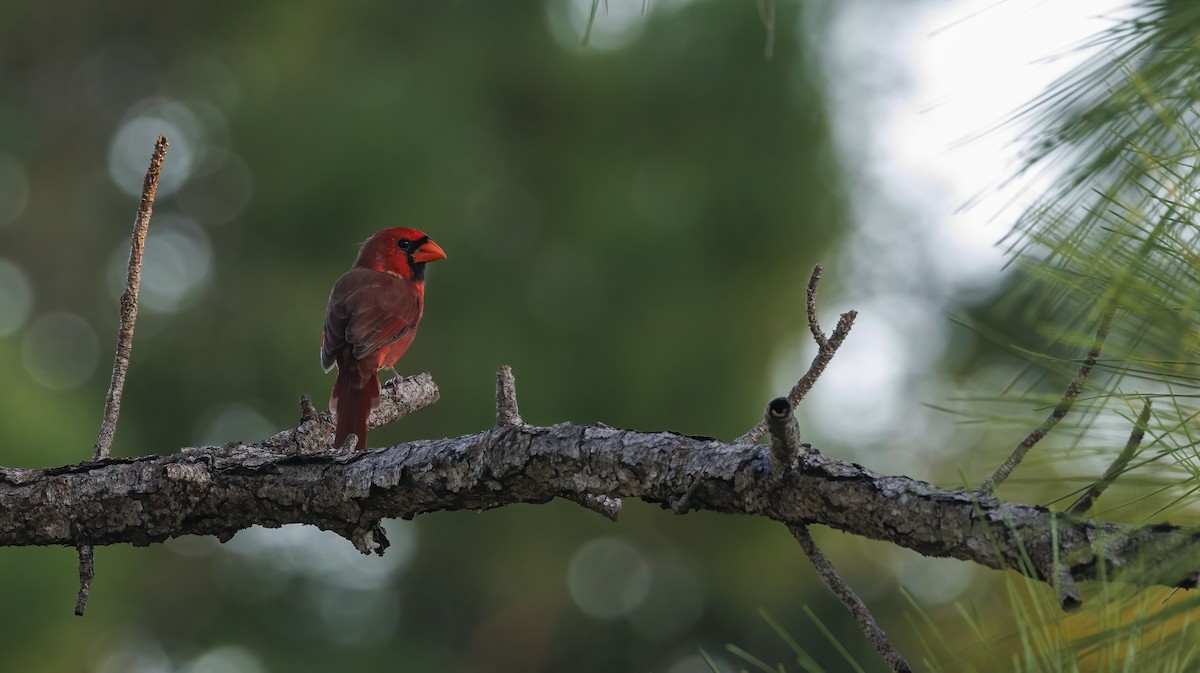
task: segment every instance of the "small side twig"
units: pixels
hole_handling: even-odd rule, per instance
[[[496,376],[496,416],[498,428],[520,428],[526,425],[519,413],[515,379],[512,369],[509,365],[502,365],[498,370]],[[605,495],[583,493],[585,494],[564,494],[563,497],[603,516],[615,522],[618,518],[622,508],[622,500]]]
[[[496,380],[496,413],[497,425],[501,427],[512,426],[523,426],[524,422],[520,416],[516,396],[515,379],[511,367],[503,364],[497,371]]]
[[[822,579],[854,617],[865,634],[882,656],[892,671],[912,671],[906,661],[889,641],[863,601],[840,575],[814,541],[805,524],[789,524],[789,530],[800,545]],[[785,398],[778,398],[769,404],[765,416],[771,435],[771,452],[774,461],[789,467],[806,448],[799,441],[799,429],[793,412]]]
[[[114,439],[123,391],[131,353],[133,335],[137,312],[143,253],[159,179],[169,142],[160,134],[155,144],[144,181],[138,210],[134,221],[125,289],[120,300],[120,322],[115,357],[101,425],[93,450],[92,460],[99,461],[109,457]],[[81,617],[85,611],[91,584],[94,578],[94,552],[91,544],[81,543],[78,547],[80,562],[80,582],[75,611]]]
[[[1089,352],[1059,402],[1042,424],[1029,433],[1017,446],[1010,455],[983,484],[980,488],[981,495],[990,495],[998,485],[1006,479],[1030,450],[1064,418],[1070,410],[1098,360],[1109,331],[1116,309],[1115,301],[1103,314]]]
[[[94,550],[91,544],[82,544],[77,546],[79,558],[79,569],[80,585],[75,610],[76,616],[82,616],[85,611],[91,584],[94,578]]]
[[[621,499],[605,495],[586,493],[582,494],[566,493],[563,497],[614,522],[618,520],[623,504]]]
[[[1077,500],[1066,510],[1068,514],[1078,516],[1084,515],[1105,490],[1122,474],[1129,463],[1137,453],[1147,428],[1151,412],[1151,398],[1146,398],[1138,418],[1125,447],[1117,456],[1098,482],[1094,484]]]
[[[912,669],[903,657],[888,640],[885,633],[875,620],[865,604],[839,574],[825,555],[816,545],[805,525],[795,524],[789,526],[789,530],[808,556],[817,572],[833,592],[854,617],[865,634],[881,655],[893,672],[908,672]]]
[[[812,388],[846,338],[857,316],[857,311],[851,310],[842,314],[832,334],[826,337],[821,330],[816,318],[816,290],[823,270],[821,265],[817,263],[812,271],[808,285],[807,298],[807,312],[810,330],[818,347],[818,351],[807,371],[792,388],[787,397],[790,406],[794,410]],[[767,433],[767,426],[765,418],[736,440],[735,443],[756,443]]]

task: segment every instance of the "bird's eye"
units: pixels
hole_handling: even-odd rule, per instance
[[[398,247],[403,250],[408,250],[411,245],[411,241],[406,239],[402,239],[397,242]]]

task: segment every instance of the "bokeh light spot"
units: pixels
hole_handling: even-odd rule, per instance
[[[651,588],[651,574],[649,566],[638,551],[631,545],[617,538],[606,537],[589,541],[576,552],[570,562],[567,575],[568,588],[572,598],[580,609],[587,614],[598,619],[609,619],[627,615],[640,606],[646,598]]]
[[[401,602],[392,592],[369,589],[354,589],[325,585],[317,589],[312,599],[320,616],[324,634],[332,641],[347,645],[363,645],[385,641],[391,638],[398,624]]]
[[[15,157],[10,154],[0,151],[0,227],[15,220],[22,215],[28,203],[30,187],[29,177],[24,167]]]
[[[975,572],[972,566],[954,559],[944,559],[924,557],[907,550],[893,549],[893,568],[899,584],[903,586],[923,605],[937,605],[952,602],[971,586],[975,578]]]
[[[115,649],[107,653],[96,669],[96,673],[171,673],[172,669],[169,658],[158,643],[140,636],[118,634],[109,638],[120,643]]]
[[[33,293],[31,284],[25,272],[13,262],[0,257],[0,338],[11,334],[23,326],[28,319],[33,306]]]
[[[235,441],[256,441],[272,434],[277,431],[269,420],[249,405],[242,403],[232,403],[220,407],[205,414],[198,430],[198,443],[205,445],[219,445]]]
[[[321,635],[333,642],[350,645],[361,645],[386,641],[393,636],[399,623],[402,600],[391,588],[415,555],[417,541],[414,524],[389,520],[385,524],[391,545],[384,556],[363,556],[339,535],[310,526],[291,524],[273,530],[257,526],[240,532],[222,548],[228,561],[221,578],[243,600],[260,602],[275,598],[286,588],[300,582],[303,589],[299,594],[305,604],[302,614]]]
[[[387,521],[387,534],[391,545],[384,556],[364,556],[345,540],[334,533],[299,524],[289,524],[274,530],[256,526],[240,532],[224,547],[251,563],[270,567],[276,572],[310,579],[346,590],[377,591],[389,584],[411,560],[416,550],[415,526],[404,522]]]
[[[639,37],[648,18],[647,5],[643,0],[607,0],[594,5],[592,0],[550,0],[546,6],[546,14],[551,33],[557,42],[565,49],[574,51],[583,47],[586,38],[586,48],[597,50],[611,50],[623,48]]]
[[[165,99],[152,99],[135,105],[129,117],[117,130],[109,148],[108,167],[110,177],[119,189],[132,196],[139,196],[155,140],[159,134],[166,136],[170,144],[170,160],[164,162],[157,193],[159,198],[171,195],[183,186],[192,174],[204,141],[201,125],[195,115],[183,104]]]
[[[181,668],[179,673],[261,673],[265,670],[256,657],[248,650],[239,646],[227,645],[208,650]]]
[[[96,333],[84,319],[77,315],[64,312],[53,312],[36,319],[25,334],[22,349],[22,361],[28,373],[38,384],[53,390],[66,390],[79,386],[91,377],[98,363],[99,345]]]

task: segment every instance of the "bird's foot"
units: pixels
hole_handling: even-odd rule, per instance
[[[392,388],[398,386],[402,378],[398,372],[392,367],[388,367],[387,370],[391,372],[392,376],[383,385],[384,388]]]

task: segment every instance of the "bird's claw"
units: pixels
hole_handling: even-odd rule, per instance
[[[395,388],[401,383],[402,378],[394,368],[390,367],[386,369],[391,372],[392,376],[383,384],[383,388]]]

